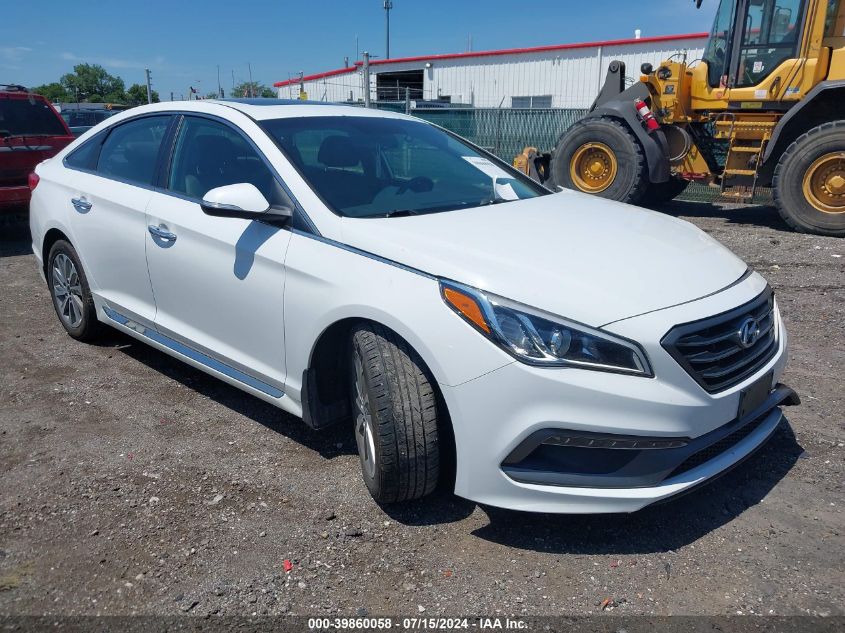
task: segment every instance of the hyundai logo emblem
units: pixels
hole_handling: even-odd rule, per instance
[[[742,322],[736,334],[737,339],[740,345],[744,348],[748,348],[754,345],[757,341],[760,335],[760,329],[758,321],[754,317],[749,317]]]

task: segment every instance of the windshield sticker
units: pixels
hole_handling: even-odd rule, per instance
[[[496,165],[488,159],[482,157],[472,156],[463,156],[462,158],[480,171],[493,178],[511,178],[511,176],[504,170]]]
[[[505,200],[516,200],[520,197],[514,189],[512,183],[516,181],[509,173],[486,158],[475,156],[463,156],[462,158],[482,172],[491,178],[494,192],[497,198]]]

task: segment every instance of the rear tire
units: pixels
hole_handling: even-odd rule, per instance
[[[650,183],[640,201],[641,206],[652,208],[660,206],[667,203],[675,198],[685,191],[689,184],[689,181],[678,178],[669,178],[671,179],[663,183]]]
[[[560,137],[552,158],[551,173],[553,184],[622,202],[635,204],[640,201],[649,183],[644,152],[643,148],[624,123],[611,118],[587,118],[576,123]]]
[[[70,336],[81,341],[92,341],[99,337],[103,330],[103,326],[97,319],[96,310],[84,270],[73,246],[65,240],[60,239],[55,242],[50,250],[47,260],[46,275],[48,286],[59,321]]]
[[[823,124],[813,128],[795,140],[782,155],[775,170],[773,182],[774,196],[780,215],[788,225],[797,231],[835,237],[845,237],[845,119]]]
[[[351,340],[351,393],[355,430],[364,481],[372,497],[380,503],[391,503],[420,498],[434,491],[440,475],[441,450],[438,432],[438,403],[434,387],[421,359],[408,344],[391,330],[376,324],[367,324],[353,330]]]

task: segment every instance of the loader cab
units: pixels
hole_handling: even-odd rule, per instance
[[[798,57],[807,0],[721,0],[703,58],[707,66],[707,84],[714,89],[728,89],[758,86],[774,73],[785,63]]]

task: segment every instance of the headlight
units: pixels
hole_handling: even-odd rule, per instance
[[[455,283],[441,280],[440,285],[442,298],[452,309],[485,336],[522,362],[538,366],[559,367],[576,367],[595,370],[625,373],[649,377],[653,375],[645,353],[636,343],[578,323],[487,293]]]

